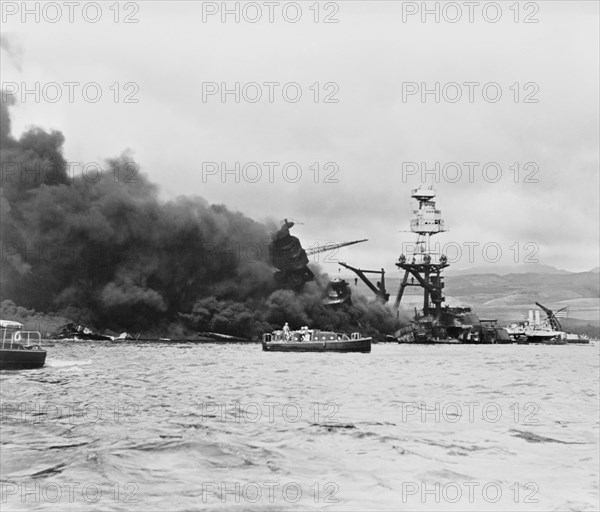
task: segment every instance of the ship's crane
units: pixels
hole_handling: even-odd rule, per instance
[[[360,240],[356,240],[347,242],[337,243],[328,243],[322,246],[312,247],[305,250],[307,256],[310,256],[321,253],[356,244],[361,243],[368,241],[368,239],[362,239]]]
[[[353,267],[343,262],[338,261],[338,264],[352,271],[374,292],[376,296],[381,302],[386,303],[389,299],[389,295],[386,291],[385,284],[385,271],[382,267],[381,271],[360,269]],[[381,281],[378,282],[376,287],[365,274],[369,274],[368,273],[381,275]]]
[[[555,315],[567,309],[567,307],[562,308],[555,312],[549,309],[537,302],[534,303],[541,308],[546,314],[549,322],[553,330],[558,331],[563,331],[562,326]]]

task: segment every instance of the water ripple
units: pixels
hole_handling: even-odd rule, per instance
[[[530,491],[526,483],[536,483],[537,510],[592,510],[598,501],[598,346],[550,347],[538,346],[438,347],[375,345],[371,354],[264,354],[258,345],[229,345],[66,343],[51,346],[47,366],[37,371],[0,373],[2,399],[0,482],[12,491],[23,485],[96,484],[103,492],[100,501],[85,500],[80,491],[73,502],[23,501],[19,492],[6,496],[9,510],[186,510],[239,508],[243,510],[396,510],[406,484],[421,486],[498,482],[504,493],[494,510],[523,510],[522,503],[514,503],[515,482],[523,497]],[[457,503],[454,510],[491,509],[482,499]],[[301,489],[303,497],[296,503],[280,494],[286,485]],[[433,505],[417,497],[403,508],[430,511]],[[273,502],[266,498],[270,484],[277,485]],[[262,498],[255,503],[250,491],[261,488]],[[236,484],[244,499],[235,504]]]

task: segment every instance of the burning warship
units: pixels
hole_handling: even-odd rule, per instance
[[[305,283],[313,280],[315,276],[308,266],[309,262],[309,256],[360,243],[367,241],[367,239],[356,240],[347,242],[329,244],[304,250],[298,238],[290,234],[290,230],[295,224],[292,220],[284,219],[281,228],[272,235],[272,242],[269,247],[269,257],[273,266],[278,269],[273,276],[279,288],[300,289]]]
[[[496,320],[482,320],[468,307],[451,307],[444,304],[445,298],[443,294],[444,283],[442,273],[449,265],[446,255],[436,253],[431,248],[430,237],[445,231],[441,211],[435,207],[435,192],[431,187],[427,189],[420,188],[412,190],[412,198],[417,201],[418,207],[413,212],[414,216],[410,223],[410,230],[418,236],[412,254],[401,254],[395,265],[404,273],[395,301],[395,309],[399,311],[406,288],[410,286],[419,287],[423,289],[423,306],[421,312],[415,310],[414,318],[387,340],[402,343],[508,343],[512,341],[505,329],[497,326]],[[383,269],[379,271],[358,269],[345,263],[338,262],[344,267],[354,272],[374,293],[377,299],[385,303],[390,299],[385,287],[385,273]],[[366,273],[381,274],[381,280],[375,285],[367,278]]]

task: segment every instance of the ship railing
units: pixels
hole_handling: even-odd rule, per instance
[[[2,348],[12,348],[15,344],[29,348],[32,347],[41,346],[41,333],[38,331],[23,331],[19,330],[12,333],[8,340],[7,337],[8,330],[3,328],[2,341]]]

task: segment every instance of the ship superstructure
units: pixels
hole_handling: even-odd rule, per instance
[[[355,240],[347,242],[325,244],[325,245],[304,250],[298,238],[290,234],[290,229],[295,225],[293,221],[284,218],[281,228],[276,232],[272,234],[272,242],[269,247],[270,262],[278,269],[274,276],[276,282],[279,287],[297,289],[301,288],[305,283],[314,279],[314,275],[308,266],[309,262],[309,256],[368,241],[367,239]]]
[[[442,293],[444,285],[441,273],[448,266],[447,257],[432,250],[430,237],[445,231],[441,211],[437,208],[434,200],[436,193],[432,188],[425,189],[420,188],[412,190],[412,198],[416,200],[418,204],[417,209],[413,210],[413,217],[410,222],[411,231],[417,234],[417,240],[411,253],[407,254],[401,254],[396,265],[405,272],[396,299],[396,308],[400,306],[405,289],[409,286],[415,286],[422,287],[424,292],[423,303],[423,315],[433,315],[435,319],[439,320],[442,313],[442,304],[445,300]]]

